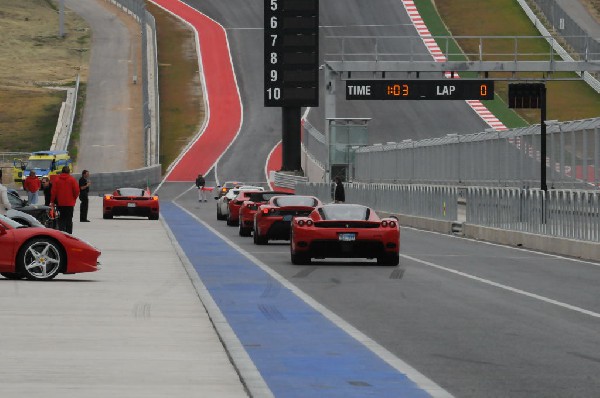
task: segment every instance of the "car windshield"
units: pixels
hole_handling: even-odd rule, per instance
[[[117,190],[117,191],[120,196],[146,196],[145,194],[145,190],[137,188],[121,188]]]
[[[14,228],[18,228],[23,226],[19,223],[5,216],[1,215],[0,216],[0,220],[5,223],[9,225]]]
[[[31,170],[32,169],[50,169],[52,164],[52,160],[50,159],[37,159],[33,160],[29,160],[27,165],[27,169]]]
[[[242,183],[238,182],[225,182],[223,186],[225,188],[231,188],[236,187],[242,185]]]
[[[276,206],[282,207],[295,206],[300,206],[313,207],[317,205],[317,201],[314,197],[306,196],[298,196],[290,195],[292,196],[279,197],[275,198],[273,202]]]
[[[366,206],[356,205],[332,204],[334,205],[326,205],[321,208],[321,214],[325,220],[367,220],[369,215],[369,210]]]
[[[13,194],[11,191],[8,195],[8,198],[12,208],[19,208],[23,206],[23,202],[18,195],[19,194]]]

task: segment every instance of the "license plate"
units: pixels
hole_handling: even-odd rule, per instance
[[[339,236],[339,241],[354,241],[356,237],[356,234],[354,233],[340,233]]]
[[[128,203],[127,206],[130,207],[136,207],[136,203]]]
[[[291,221],[293,217],[292,215],[284,215],[283,217],[283,221]]]

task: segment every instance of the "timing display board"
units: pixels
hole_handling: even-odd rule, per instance
[[[492,100],[494,97],[494,81],[488,80],[446,79],[440,80],[346,80],[346,99],[349,100]]]
[[[264,0],[264,103],[266,107],[289,107],[318,106],[318,69],[319,58],[318,54],[319,0]]]

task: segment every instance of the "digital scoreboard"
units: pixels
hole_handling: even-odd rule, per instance
[[[264,106],[269,107],[294,107],[317,106],[319,97],[318,89],[319,51],[318,53],[319,0],[264,0]]]
[[[346,80],[346,100],[352,100],[494,100],[494,81],[488,80],[446,79],[439,80]]]

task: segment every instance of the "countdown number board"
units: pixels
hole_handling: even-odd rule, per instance
[[[287,107],[318,106],[318,54],[319,0],[264,0],[264,103],[266,107]]]
[[[488,80],[446,79],[440,80],[350,80],[346,81],[346,99],[349,100],[492,100],[494,97],[494,81]]]

